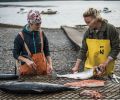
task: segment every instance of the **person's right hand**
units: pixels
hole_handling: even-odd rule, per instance
[[[75,65],[72,69],[72,71],[73,73],[78,72],[79,68],[79,66]]]
[[[29,60],[27,60],[26,63],[27,65],[35,70],[36,70],[36,65],[33,61]]]
[[[72,71],[73,73],[78,72],[81,60],[79,59],[77,59],[77,60],[74,67],[73,66]]]

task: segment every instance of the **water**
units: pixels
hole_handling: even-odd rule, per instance
[[[6,7],[0,7],[0,23],[4,23],[18,25],[25,25],[27,22],[27,18],[26,20],[27,14],[28,13],[20,14],[16,13],[21,10],[20,9],[20,8],[24,8],[27,13],[30,9],[35,9],[40,11],[49,9],[57,10],[58,12],[57,14],[53,15],[42,15],[42,27],[51,28],[58,28],[62,25],[74,26],[75,25],[83,25],[85,24],[84,20],[82,16],[83,12],[90,7],[92,7],[96,8],[100,10],[103,10],[104,7],[107,7],[113,12],[109,13],[101,13],[101,15],[111,23],[115,25],[116,27],[120,27],[120,20],[119,22],[120,14],[120,1],[38,1],[34,2],[14,2],[0,3],[1,4],[18,5],[20,5],[25,6],[23,7],[14,7],[10,6]],[[26,6],[33,6],[31,7],[25,7]]]

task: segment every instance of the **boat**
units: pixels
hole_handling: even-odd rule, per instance
[[[109,10],[109,8],[105,7],[104,7],[103,10],[104,13],[109,13],[113,11]]]
[[[56,14],[57,12],[58,11],[54,11],[51,9],[47,9],[47,11],[41,11],[41,14]]]
[[[20,11],[16,12],[19,14],[23,14],[28,12],[23,8],[20,8]]]
[[[20,8],[20,11],[26,10],[24,8]]]

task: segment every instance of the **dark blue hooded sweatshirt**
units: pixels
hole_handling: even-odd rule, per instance
[[[28,25],[25,25],[22,31],[24,38],[25,42],[27,45],[31,53],[33,54],[41,52],[41,44],[40,35],[39,31],[29,31],[29,29]],[[22,56],[28,56],[28,54],[26,50],[25,49],[23,40],[19,34],[18,34],[15,39],[14,42],[14,44],[13,55],[15,59],[19,59],[17,58],[21,55]],[[43,38],[44,48],[43,49],[45,56],[50,56],[49,48],[48,41],[48,40],[43,31],[42,30],[43,34]]]

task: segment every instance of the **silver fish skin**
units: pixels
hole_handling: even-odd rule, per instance
[[[57,77],[72,78],[73,79],[88,79],[94,76],[94,69],[89,69],[91,70],[87,70],[79,73],[69,74],[61,75],[57,74]]]
[[[77,88],[72,87],[68,87],[63,85],[57,84],[46,83],[38,82],[18,82],[14,81],[12,82],[8,82],[0,84],[0,90],[5,92],[16,93],[20,93],[24,94],[29,93],[47,93],[58,92],[71,90],[75,90]]]

